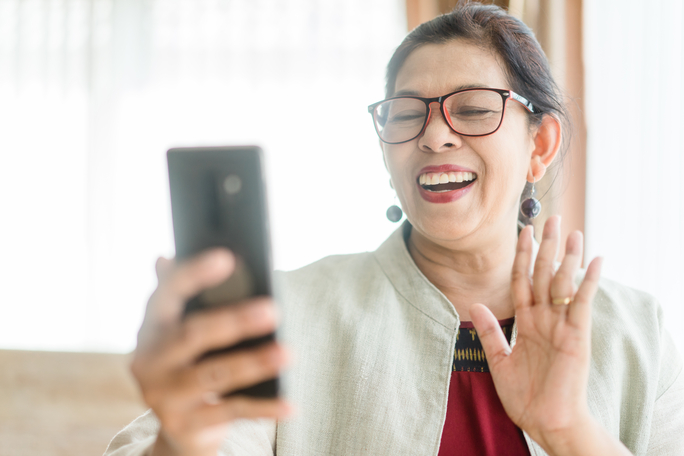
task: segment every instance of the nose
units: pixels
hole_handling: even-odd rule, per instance
[[[462,142],[461,136],[454,132],[449,125],[447,121],[443,116],[438,102],[434,102],[429,105],[428,120],[422,135],[419,137],[418,146],[425,152],[444,152],[461,146]]]

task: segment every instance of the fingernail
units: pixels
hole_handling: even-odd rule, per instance
[[[285,350],[280,347],[274,346],[272,350],[270,350],[269,356],[272,364],[275,366],[280,366],[286,364],[287,358],[287,354]]]
[[[296,412],[296,410],[292,404],[283,401],[281,404],[280,409],[280,415],[283,417],[292,417]]]
[[[210,263],[211,267],[220,268],[224,269],[230,267],[233,261],[233,256],[231,252],[226,249],[221,248],[217,249],[213,249],[207,252],[204,260]]]
[[[279,345],[280,354],[280,358],[283,366],[289,366],[292,362],[293,357],[291,351],[284,347],[280,346]]]

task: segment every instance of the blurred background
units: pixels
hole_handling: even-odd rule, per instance
[[[77,352],[120,353],[131,352],[148,297],[155,285],[154,260],[174,253],[165,153],[172,146],[258,144],[265,148],[276,268],[294,269],[327,255],[373,250],[397,227],[384,217],[394,197],[366,105],[384,98],[384,66],[408,29],[454,7],[456,0],[0,0],[0,349],[0,354],[21,364],[20,350],[33,350],[31,363],[43,363],[42,351],[65,352],[55,366],[83,363],[83,370],[96,361]],[[684,320],[684,35],[684,9],[680,0],[604,0],[495,0],[534,29],[568,98],[574,121],[572,144],[564,163],[539,184],[544,212],[538,223],[553,213],[563,214],[563,233],[579,228],[586,233],[586,258],[603,255],[605,276],[655,295],[664,307],[668,327],[684,352],[684,334],[676,323]]]

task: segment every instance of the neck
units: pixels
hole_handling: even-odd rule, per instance
[[[463,240],[448,243],[431,239],[419,232],[414,227],[411,231],[408,241],[409,252],[417,266],[430,282],[434,284],[449,300],[454,306],[462,321],[471,321],[469,307],[478,302],[488,307],[499,321],[514,316],[514,306],[510,296],[511,274],[517,240],[517,229],[507,230],[499,236],[486,242],[480,242],[477,247],[465,248]]]

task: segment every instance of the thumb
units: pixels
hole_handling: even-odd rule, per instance
[[[511,352],[511,349],[502,331],[496,318],[488,308],[482,304],[474,304],[469,309],[470,315],[485,353],[490,371],[494,371],[499,363],[508,357]]]

